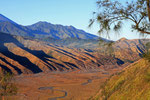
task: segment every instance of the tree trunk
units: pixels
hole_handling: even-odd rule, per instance
[[[150,23],[150,0],[147,0],[147,8],[149,21]]]

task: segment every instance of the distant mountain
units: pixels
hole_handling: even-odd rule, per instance
[[[45,39],[40,39],[41,41],[45,41],[45,42],[60,46],[63,46],[71,48],[77,48],[92,49],[100,47],[99,46],[99,40],[97,39],[85,39],[73,38],[59,39],[47,38],[43,38]]]
[[[0,15],[0,22],[11,22],[9,23],[18,24],[8,18],[1,14]]]
[[[74,28],[76,27],[70,26],[56,25],[46,22],[41,22],[41,21],[32,25],[27,26],[23,26],[18,24],[13,21],[2,15],[0,15],[0,30],[1,32],[10,33],[8,34],[23,36],[37,38],[46,38],[50,37],[48,38],[59,39],[71,38],[88,39],[98,39],[98,36],[91,34],[79,29]]]
[[[70,26],[56,25],[46,22],[40,22],[42,21],[39,22],[29,26],[27,26],[29,29],[33,31],[33,33],[42,34],[44,34],[50,37],[57,39],[73,38],[88,39],[98,39],[98,37],[92,34],[91,34],[79,29],[74,28],[76,27]]]
[[[28,29],[28,28],[21,25],[16,24],[8,22],[0,22],[0,32],[8,33],[12,35],[22,36],[29,37],[35,37],[34,33],[30,32],[32,31]]]

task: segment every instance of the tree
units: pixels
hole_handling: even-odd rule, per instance
[[[5,71],[2,71],[0,74],[0,97],[2,97],[2,100],[6,99],[4,98],[5,96],[14,95],[17,93],[17,87],[12,83],[13,75]]]
[[[114,32],[119,32],[122,27],[122,24],[127,20],[131,22],[131,27],[134,32],[135,30],[142,34],[150,34],[150,0],[133,0],[124,4],[121,3],[117,0],[98,0],[97,2],[98,8],[99,8],[97,12],[93,12],[94,16],[91,20],[90,18],[90,22],[89,26],[93,25],[94,22],[98,22],[100,26],[100,28],[99,33],[101,34],[105,34],[105,33],[109,35],[109,31],[112,30],[116,31]]]
[[[105,55],[115,57],[114,51],[115,52],[114,46],[113,48],[114,42],[113,41],[105,42],[103,41],[105,40],[99,39],[99,45],[102,46],[102,49],[100,50],[102,54],[103,53]]]

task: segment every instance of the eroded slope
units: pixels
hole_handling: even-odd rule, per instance
[[[18,36],[13,36],[8,34],[2,33],[0,33],[0,63],[1,68],[6,70],[17,74],[26,73],[36,73],[54,71],[65,71],[94,69],[98,68],[105,69],[107,69],[103,66],[108,65],[112,65],[111,69],[112,68],[122,67],[120,66],[125,63],[115,58],[101,55],[96,55],[91,51],[89,51],[82,49],[69,48],[57,46],[43,42],[27,38],[25,38]]]

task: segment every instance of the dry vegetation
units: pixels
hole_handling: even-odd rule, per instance
[[[149,85],[150,79],[150,65],[148,61],[143,59],[139,60],[139,61],[132,64],[126,68],[122,71],[117,74],[113,75],[112,77],[107,80],[101,88],[100,90],[101,92],[100,94],[95,96],[95,100],[99,99],[98,100],[103,98],[105,100],[149,100],[150,96],[150,90],[149,92],[150,83]]]
[[[19,89],[18,90],[18,94],[15,96],[10,96],[6,97],[9,99],[18,100],[46,100],[51,98],[60,97],[64,96],[64,98],[60,98],[60,100],[86,100],[90,98],[97,93],[99,89],[101,84],[113,73],[117,71],[118,70],[113,70],[109,72],[104,72],[100,71],[94,72],[87,71],[83,72],[79,71],[73,72],[61,72],[46,73],[48,74],[43,73],[31,75],[26,75],[16,76],[15,81]],[[38,89],[41,87],[53,87],[53,90],[49,89],[42,90]],[[91,81],[87,82],[89,81],[87,80],[93,80]],[[65,93],[66,91],[67,95]]]

